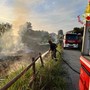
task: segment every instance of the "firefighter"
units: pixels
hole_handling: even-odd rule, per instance
[[[49,52],[50,51],[51,51],[51,55],[52,59],[58,60],[56,58],[56,53],[57,49],[56,51],[57,45],[50,40],[48,42],[50,46]]]

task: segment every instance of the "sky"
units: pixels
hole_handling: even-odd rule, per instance
[[[83,25],[78,22],[77,16],[80,15],[84,14],[84,12],[88,2],[88,0],[0,0],[0,20],[1,24],[3,22],[8,22],[14,24],[18,23],[18,25],[25,23],[27,21],[28,21],[32,23],[32,28],[35,30],[42,30],[50,32],[54,32],[57,33],[59,29],[60,31],[61,29],[65,32],[64,33],[71,30],[75,27],[82,27]]]

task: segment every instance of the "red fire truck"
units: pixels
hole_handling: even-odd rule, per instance
[[[79,90],[90,90],[90,27],[89,23],[90,25],[90,20],[87,20],[87,17],[90,17],[90,0],[89,1],[89,2],[85,12],[86,20],[84,31],[83,39],[82,50],[82,54],[80,58],[81,68],[80,69],[80,73],[79,86]]]
[[[67,48],[78,48],[79,40],[78,35],[74,33],[67,33],[64,35],[63,44],[64,49]]]
[[[80,74],[79,85],[79,89],[82,90],[90,90],[90,26],[88,27],[86,26],[84,30],[83,42],[82,47],[82,54],[80,58],[81,67],[80,70]],[[90,21],[87,21],[85,22],[90,24]]]

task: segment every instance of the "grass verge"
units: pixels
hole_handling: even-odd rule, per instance
[[[57,61],[56,61],[52,59],[51,58],[49,54],[48,59],[47,57],[45,61],[46,61],[48,62],[45,62],[45,64],[44,68],[41,68],[39,73],[36,79],[35,89],[36,88],[35,90],[66,90],[67,82],[66,84],[67,79],[66,81],[67,77],[66,79],[67,75],[67,72],[65,68],[63,68],[62,63],[61,53],[60,55],[61,51],[62,53],[62,49],[60,45],[59,45],[57,49],[60,51],[58,52],[57,53]]]
[[[45,59],[44,62],[44,67],[41,68],[41,65],[39,64],[36,65],[36,69],[40,71],[39,72],[37,76],[35,82],[36,80],[34,87],[35,90],[65,90],[66,88],[66,79],[65,77],[67,74],[66,70],[62,67],[62,61],[61,56],[59,52],[57,52],[57,61],[56,61],[52,59],[51,58],[49,54],[48,57],[43,58]],[[29,71],[28,69],[28,72],[24,75],[11,86],[8,90],[32,90],[32,89],[28,87],[29,81],[30,81],[30,77],[32,72],[31,68]],[[2,85],[0,82],[0,88],[3,86],[12,79],[12,77],[16,76],[18,73],[22,71],[22,69],[20,69],[20,70],[16,72],[11,74],[8,78],[4,79],[6,80],[2,82]],[[61,48],[59,45],[57,49],[61,52]]]

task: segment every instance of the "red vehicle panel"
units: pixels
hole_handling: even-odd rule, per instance
[[[80,58],[81,68],[80,69],[80,73],[79,86],[79,90],[90,90],[90,84],[89,86],[90,82],[90,64],[89,60],[82,56]]]

